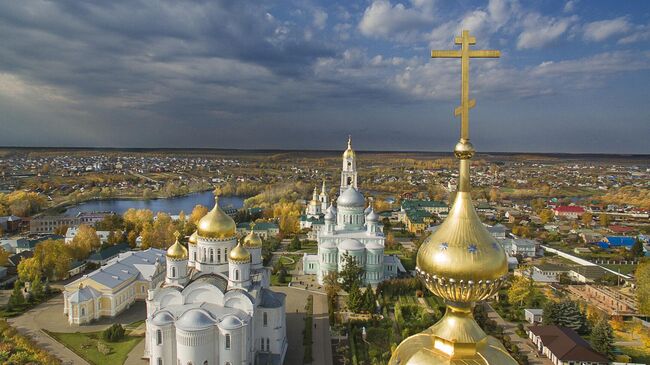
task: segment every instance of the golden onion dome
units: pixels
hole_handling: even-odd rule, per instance
[[[198,234],[195,230],[189,238],[188,243],[192,245],[196,245],[198,241]]]
[[[343,158],[354,158],[355,156],[355,151],[352,149],[351,144],[351,136],[349,136],[348,142],[348,146],[346,150],[345,150],[343,154]]]
[[[238,243],[229,253],[228,255],[229,261],[231,261],[235,263],[247,263],[251,261],[251,255],[249,251],[240,244],[242,243]]]
[[[184,260],[188,258],[188,250],[180,243],[178,239],[180,235],[179,232],[175,232],[176,239],[174,244],[173,244],[167,249],[166,254],[167,258],[174,260]]]
[[[197,233],[200,237],[220,239],[225,239],[234,237],[236,233],[236,225],[233,219],[224,212],[218,205],[218,197],[215,193],[215,204],[212,210],[208,212],[205,216],[200,219],[197,225]]]
[[[261,248],[263,244],[262,240],[259,236],[259,235],[254,232],[254,224],[251,224],[250,231],[250,233],[244,238],[243,242],[243,246],[246,248]]]

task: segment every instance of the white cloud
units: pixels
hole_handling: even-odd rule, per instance
[[[627,20],[625,16],[613,19],[592,22],[585,25],[584,30],[584,39],[590,41],[602,41],[618,34],[622,34],[628,32],[631,28],[631,24]]]
[[[328,16],[326,12],[321,9],[316,9],[314,12],[314,18],[313,23],[316,28],[320,29],[324,29],[327,22]]]
[[[569,13],[574,11],[577,4],[578,0],[570,0],[566,2],[564,7],[563,10],[565,13]]]
[[[556,40],[566,32],[570,25],[576,21],[577,17],[561,18],[546,17],[536,13],[532,13],[523,18],[523,25],[524,29],[517,39],[517,49],[529,49],[540,48]]]
[[[408,7],[401,3],[393,5],[387,0],[375,0],[369,7],[365,9],[363,16],[359,24],[359,29],[365,36],[391,38],[403,41],[411,41],[421,36],[423,27],[431,26],[433,23],[433,15],[416,6]],[[429,7],[428,2],[420,1],[416,5]]]

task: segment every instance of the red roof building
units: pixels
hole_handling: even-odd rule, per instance
[[[579,206],[559,206],[553,209],[553,210],[556,216],[571,218],[577,218],[581,216],[581,215],[585,213],[585,209],[583,207]]]
[[[546,356],[556,365],[582,364],[601,365],[608,365],[609,361],[607,357],[593,350],[590,345],[573,330],[568,328],[551,325],[545,325],[543,326],[533,326],[529,328],[529,337],[541,353]]]

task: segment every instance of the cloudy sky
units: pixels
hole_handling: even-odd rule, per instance
[[[184,147],[309,149],[342,149],[350,133],[358,150],[451,150],[458,137],[459,121],[452,116],[459,97],[459,60],[429,59],[431,49],[454,49],[453,37],[466,28],[476,35],[478,49],[501,49],[502,59],[472,61],[472,92],[478,104],[471,114],[471,139],[479,151],[650,153],[650,2],[645,0],[613,1],[581,0],[510,1],[506,0],[476,1],[408,0],[157,1],[147,0],[75,1],[0,0],[0,146]]]

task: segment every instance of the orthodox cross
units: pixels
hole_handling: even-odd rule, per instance
[[[501,53],[497,50],[470,50],[470,45],[476,44],[476,38],[470,35],[468,30],[463,30],[461,37],[455,37],[455,44],[461,44],[461,50],[432,50],[431,55],[432,58],[461,58],[461,105],[455,109],[454,116],[461,116],[461,140],[469,140],[469,109],[473,108],[476,104],[476,99],[469,99],[469,64],[470,58],[499,58]]]
[[[178,241],[180,236],[181,236],[181,233],[179,231],[175,231],[174,234],[174,235],[176,239],[176,241]]]

